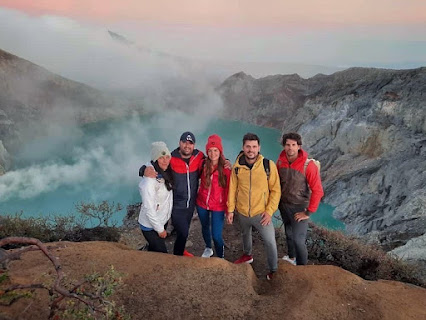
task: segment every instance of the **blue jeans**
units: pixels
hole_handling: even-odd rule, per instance
[[[222,233],[224,224],[225,211],[213,211],[202,208],[197,205],[197,210],[201,224],[202,228],[202,233],[204,241],[205,241],[206,247],[210,248],[212,247],[211,243],[213,235],[213,240],[217,257],[224,258],[224,242],[222,237]]]

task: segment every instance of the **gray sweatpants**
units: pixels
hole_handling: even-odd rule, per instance
[[[252,227],[256,228],[259,232],[263,240],[267,256],[268,265],[271,272],[275,272],[278,267],[278,263],[277,248],[275,236],[275,229],[272,222],[266,226],[262,226],[260,222],[262,218],[261,214],[251,217],[247,217],[239,213],[239,219],[242,233],[243,243],[243,250],[244,254],[251,255],[252,253]]]
[[[308,227],[308,223],[309,219],[298,222],[295,221],[294,216],[295,213],[305,211],[305,208],[301,207],[291,207],[280,203],[279,209],[284,223],[289,258],[296,258],[297,265],[306,265],[308,260],[308,253],[306,243],[306,239]]]

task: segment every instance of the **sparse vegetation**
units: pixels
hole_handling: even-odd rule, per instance
[[[81,203],[76,206],[76,214],[71,214],[66,216],[52,215],[45,217],[34,217],[24,218],[22,212],[0,217],[0,238],[4,238],[10,236],[29,237],[36,238],[43,242],[51,242],[63,240],[70,241],[88,241],[93,240],[114,241],[118,241],[119,237],[118,229],[112,219],[122,208],[120,204],[115,204],[104,201],[99,204],[89,203]],[[86,228],[89,218],[99,220],[98,226],[91,228]]]
[[[426,287],[426,282],[421,278],[419,269],[415,265],[410,265],[403,261],[389,255],[377,246],[363,244],[363,243],[355,238],[346,236],[340,232],[328,230],[311,224],[307,240],[309,256],[310,260],[317,261],[322,264],[330,264],[338,266],[355,274],[367,280],[395,280],[414,284],[419,286]]]
[[[123,307],[117,307],[112,297],[117,288],[122,284],[122,274],[112,266],[103,274],[96,272],[92,274],[85,276],[83,280],[75,281],[66,278],[59,261],[42,242],[35,238],[15,237],[11,237],[0,240],[0,247],[10,244],[14,244],[18,243],[26,245],[32,245],[34,249],[40,250],[46,258],[50,260],[54,267],[56,273],[44,282],[27,284],[13,284],[6,271],[0,275],[0,303],[8,307],[18,300],[25,298],[32,298],[37,292],[37,290],[46,290],[50,296],[50,310],[49,319],[111,319],[130,319],[125,315]]]
[[[320,264],[330,264],[338,266],[368,280],[376,280],[380,279],[401,281],[414,284],[419,286],[426,287],[426,281],[422,277],[419,268],[389,255],[377,246],[367,245],[353,237],[349,237],[337,231],[333,231],[311,224],[307,241],[310,261]],[[87,203],[81,203],[75,207],[79,216],[72,215],[65,217],[56,216],[45,218],[23,218],[22,213],[0,217],[0,239],[13,235],[14,236],[34,237],[44,242],[50,242],[62,240],[73,241],[89,241],[93,240],[108,241],[119,241],[119,229],[109,220],[121,209],[121,205],[104,201],[99,204]],[[100,222],[96,228],[84,228],[85,224],[88,218],[95,218]]]
[[[123,209],[120,203],[115,204],[114,202],[110,203],[107,201],[103,201],[98,205],[91,203],[86,203],[82,202],[76,205],[76,208],[79,213],[91,219],[98,220],[99,222],[97,227],[116,227],[116,222],[112,221],[112,217],[117,213]]]

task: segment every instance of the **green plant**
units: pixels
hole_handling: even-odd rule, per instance
[[[130,319],[125,315],[123,307],[117,307],[114,301],[111,299],[117,288],[122,285],[122,278],[123,274],[115,270],[114,266],[111,265],[109,269],[103,274],[96,272],[89,275],[86,275],[83,282],[74,286],[76,289],[72,292],[84,298],[88,298],[93,302],[92,306],[75,299],[68,299],[65,303],[65,307],[58,307],[58,311],[53,318],[58,317],[58,319],[79,319],[83,320],[90,319]]]

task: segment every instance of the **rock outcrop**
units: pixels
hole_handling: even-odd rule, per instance
[[[10,157],[8,153],[13,155],[18,147],[26,138],[45,133],[46,129],[52,125],[65,126],[80,123],[99,121],[110,118],[127,115],[135,111],[141,111],[142,107],[138,105],[132,105],[126,100],[112,96],[83,84],[56,75],[32,63],[4,51],[0,50],[0,140],[2,144],[0,148],[0,170],[6,170],[10,164]]]
[[[218,89],[225,103],[226,115],[234,119],[275,128],[283,132],[296,131],[302,135],[304,148],[313,156],[321,161],[321,173],[325,189],[324,201],[336,207],[335,216],[344,222],[349,233],[363,236],[382,245],[387,250],[403,245],[410,239],[422,236],[426,231],[426,68],[410,70],[395,70],[353,68],[327,76],[320,74],[307,80],[295,75],[279,75],[256,79],[241,72],[230,77]]]

